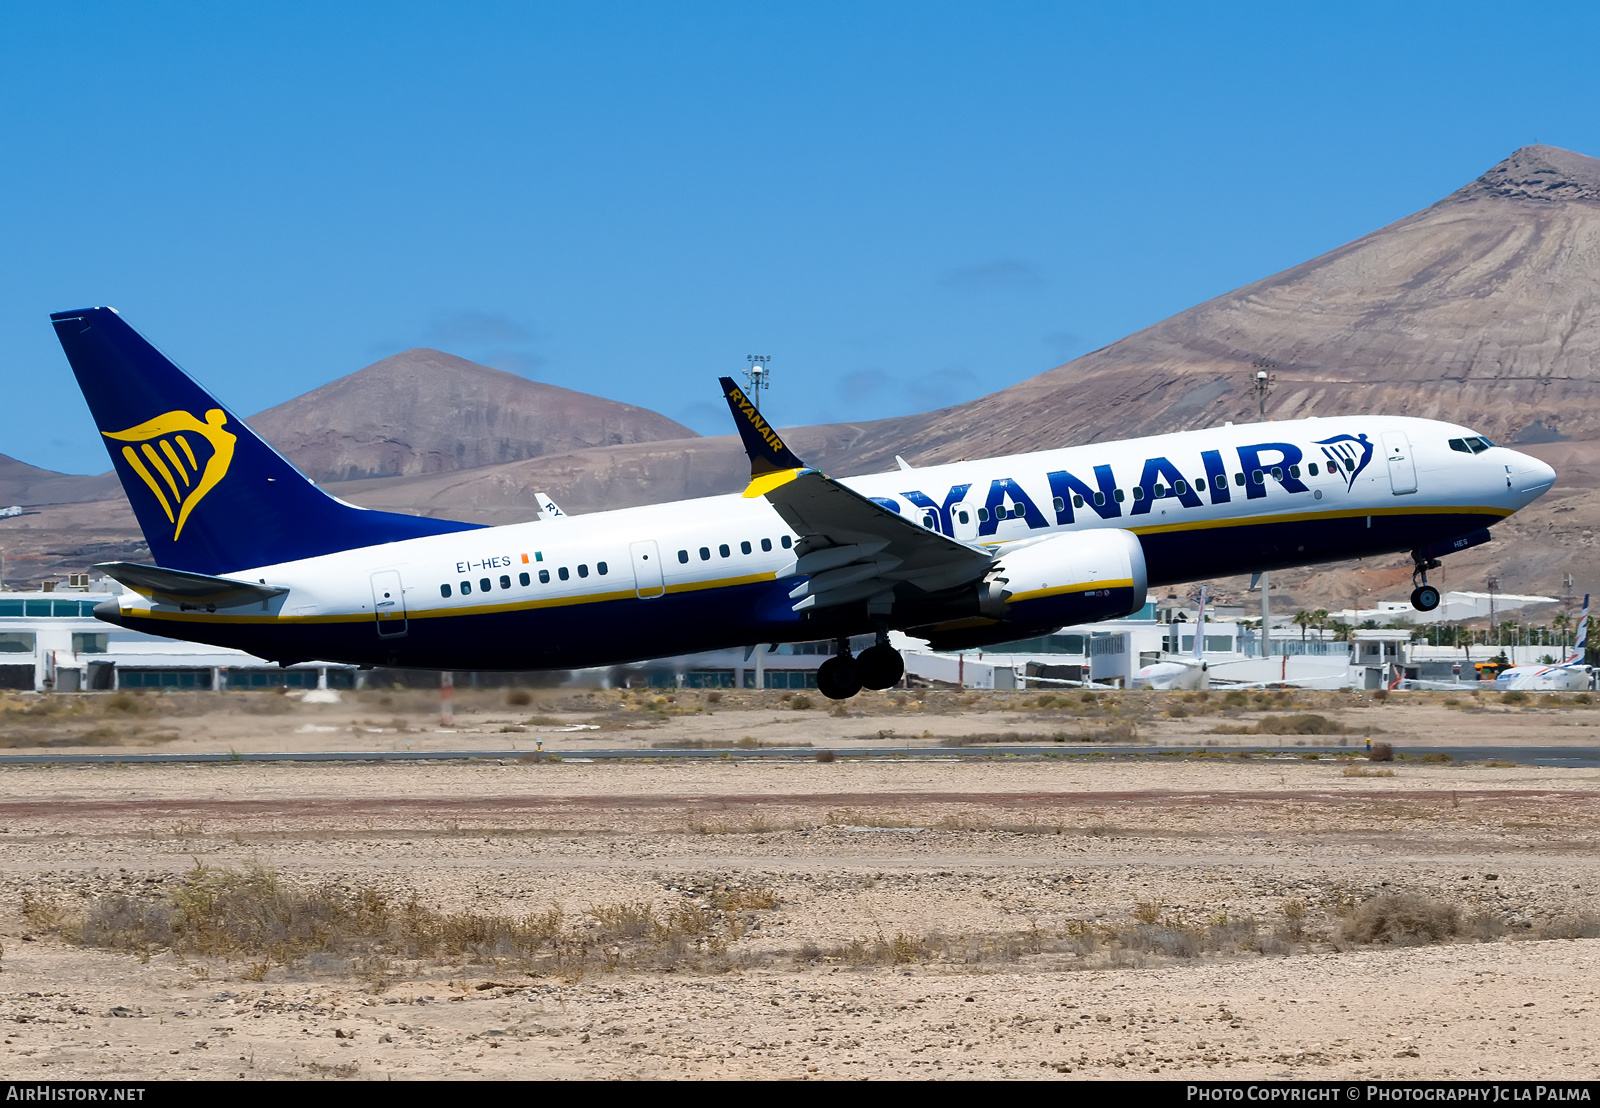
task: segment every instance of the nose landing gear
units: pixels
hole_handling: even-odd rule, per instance
[[[1415,567],[1413,573],[1414,588],[1410,598],[1413,607],[1418,611],[1431,612],[1438,608],[1441,600],[1439,590],[1427,583],[1427,571],[1440,567],[1442,563],[1436,559],[1424,559],[1414,552]]]

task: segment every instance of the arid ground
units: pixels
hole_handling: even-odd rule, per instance
[[[471,762],[0,766],[0,1054],[13,1078],[576,1076],[580,1077],[1222,1077],[1600,1077],[1592,1045],[1600,1025],[1600,771],[1426,755],[1422,747],[1595,746],[1600,705],[1572,696],[1507,703],[1497,695],[1219,694],[892,694],[860,698],[839,715],[774,694],[459,690],[456,728],[440,734],[434,693],[368,690],[325,705],[268,693],[13,697],[0,717],[5,753],[416,749],[545,750]],[[885,756],[752,760],[751,745],[881,749]],[[1119,743],[1213,745],[1203,752],[1121,757],[1102,748]],[[1009,756],[994,742],[1050,744],[1046,755]],[[662,757],[688,745],[725,748],[726,757]],[[584,760],[584,749],[637,749],[638,758]],[[1369,761],[1368,740],[1410,756]]]

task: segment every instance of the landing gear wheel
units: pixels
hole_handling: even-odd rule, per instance
[[[856,695],[862,687],[860,672],[855,659],[847,655],[836,655],[821,664],[817,671],[817,690],[828,698],[834,700],[844,700]]]
[[[868,689],[879,690],[890,688],[900,680],[904,673],[904,662],[898,651],[886,644],[879,644],[863,650],[856,660],[856,667],[859,674],[861,686]]]
[[[1411,595],[1411,603],[1416,610],[1424,612],[1430,612],[1438,608],[1440,601],[1439,591],[1433,586],[1425,584],[1414,589]]]

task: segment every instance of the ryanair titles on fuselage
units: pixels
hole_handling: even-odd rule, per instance
[[[1278,441],[1259,442],[1220,449],[1201,449],[1187,473],[1167,456],[1145,457],[1137,481],[1120,480],[1111,463],[1052,469],[1044,474],[1050,500],[1037,502],[1015,477],[997,477],[975,493],[973,483],[955,483],[936,496],[923,489],[907,489],[899,494],[945,535],[958,536],[958,512],[964,508],[974,519],[966,521],[979,540],[996,534],[1005,519],[1023,520],[1030,529],[1072,525],[1082,512],[1105,520],[1125,518],[1132,523],[1158,509],[1227,504],[1238,498],[1248,501],[1267,498],[1269,482],[1289,493],[1322,498],[1303,481],[1325,467],[1329,475],[1339,475],[1348,492],[1371,463],[1375,449],[1367,434],[1340,434],[1316,441],[1321,450],[1317,461],[1306,463],[1304,450],[1294,443]],[[896,497],[872,496],[872,500],[899,514],[904,510]]]

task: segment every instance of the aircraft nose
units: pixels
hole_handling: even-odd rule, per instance
[[[1549,490],[1553,485],[1557,475],[1553,467],[1539,459],[1519,452],[1515,452],[1511,468],[1514,486],[1519,492],[1520,506],[1524,507]]]

